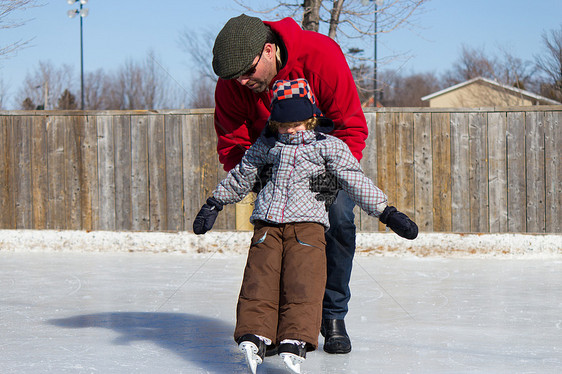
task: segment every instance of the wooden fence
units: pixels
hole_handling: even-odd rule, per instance
[[[84,230],[189,231],[195,214],[225,173],[217,160],[212,110],[183,110],[179,111],[126,111],[86,112],[74,111],[0,112],[0,229],[61,229]],[[562,233],[562,106],[544,107],[456,109],[394,108],[366,111],[370,134],[362,163],[364,170],[389,196],[390,202],[415,219],[422,231],[465,232],[509,232]],[[232,230],[236,228],[236,206],[227,206],[219,216],[215,229]],[[357,227],[363,231],[377,231],[385,229],[374,219],[356,210]]]

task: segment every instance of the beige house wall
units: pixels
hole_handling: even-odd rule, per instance
[[[505,90],[500,87],[495,87],[482,82],[477,82],[443,94],[429,100],[429,106],[434,108],[453,107],[491,107],[514,106],[529,106],[536,105],[536,100],[532,100],[528,97],[524,95],[516,95],[515,93]]]

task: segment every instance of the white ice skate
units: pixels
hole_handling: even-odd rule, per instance
[[[286,366],[292,373],[299,374],[301,373],[301,364],[305,361],[306,355],[306,343],[301,341],[296,340],[292,340],[286,339],[281,342],[278,349],[279,355],[283,360]]]
[[[300,374],[301,372],[301,366],[300,366],[305,360],[305,358],[299,356],[292,353],[280,353],[279,355],[282,357],[285,364],[288,369],[293,373]]]
[[[253,342],[245,341],[239,344],[239,348],[245,355],[247,362],[252,374],[256,374],[257,366],[263,362],[262,358],[258,356],[258,347]]]
[[[252,374],[256,374],[257,368],[263,361],[266,349],[266,345],[264,341],[257,336],[252,334],[247,334],[242,337],[238,340],[239,344],[239,348],[245,355],[247,363],[252,373]]]

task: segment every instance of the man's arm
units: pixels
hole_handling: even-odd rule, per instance
[[[248,119],[241,108],[243,104],[235,99],[239,97],[239,93],[234,92],[233,86],[233,82],[229,82],[219,79],[215,93],[215,104],[214,124],[217,137],[217,152],[219,157],[219,161],[224,165],[224,169],[228,171],[235,167],[241,160],[246,150],[250,148],[251,144],[251,140],[247,124]]]
[[[318,104],[325,116],[333,120],[335,128],[331,134],[345,142],[356,159],[360,161],[362,157],[362,152],[365,147],[365,141],[369,135],[366,121],[353,77],[344,55],[339,45],[332,40],[323,36],[312,33],[306,33],[313,38],[319,38],[323,39],[322,48],[317,51],[317,56],[321,55],[327,57],[322,59],[322,63],[314,67],[312,83],[312,88],[318,100]]]

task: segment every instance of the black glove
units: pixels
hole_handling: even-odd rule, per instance
[[[316,176],[312,176],[310,180],[310,190],[313,192],[317,192],[319,193],[315,196],[316,200],[325,202],[326,210],[328,211],[330,207],[334,202],[337,196],[338,191],[341,189],[338,181],[335,175],[327,171],[324,173]]]
[[[259,173],[258,179],[255,183],[252,189],[253,192],[258,193],[260,192],[270,179],[272,175],[272,170],[273,164],[265,164],[262,168]]]
[[[212,228],[217,217],[219,212],[223,209],[223,205],[217,201],[214,197],[210,197],[202,207],[195,219],[193,223],[193,232],[199,235],[204,234]]]
[[[416,238],[418,234],[418,226],[407,215],[403,213],[398,211],[395,207],[391,206],[387,206],[382,213],[379,218],[382,223],[385,224],[400,236],[411,240]]]

